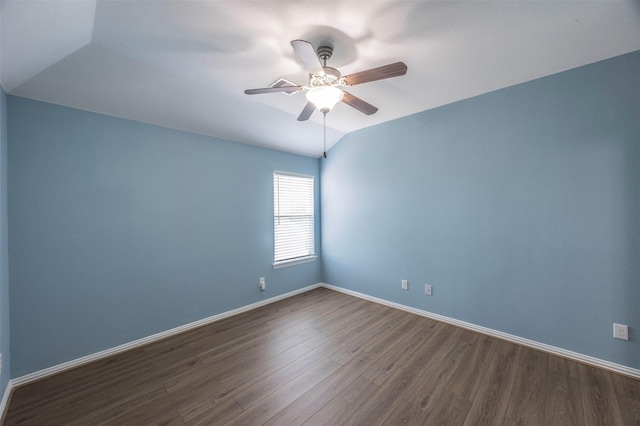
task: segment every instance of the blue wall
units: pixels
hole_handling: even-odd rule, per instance
[[[10,345],[9,288],[8,259],[8,236],[7,183],[7,97],[2,87],[0,87],[0,352],[3,358],[2,363],[2,371],[0,377],[0,395],[2,395],[11,376]]]
[[[639,369],[640,364],[640,51],[406,117],[347,135],[334,147],[321,167],[323,278],[327,283]],[[631,342],[612,339],[612,322],[630,325]],[[433,297],[424,296],[424,283],[433,284]],[[400,290],[400,279],[409,279],[410,291]]]
[[[317,160],[29,100],[8,95],[8,128],[9,264],[11,271],[11,345],[14,377],[52,366],[219,313],[322,281],[320,261],[273,271],[273,170],[282,170],[314,175],[319,195],[319,164]],[[267,290],[263,296],[258,287],[259,276],[266,276]],[[317,213],[317,250],[319,254],[319,218]]]

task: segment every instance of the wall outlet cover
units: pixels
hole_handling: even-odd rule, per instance
[[[401,286],[403,290],[408,290],[408,280],[402,280],[401,282]]]
[[[628,326],[626,325],[618,324],[614,323],[613,326],[613,337],[619,339],[625,340],[629,340],[628,335]]]

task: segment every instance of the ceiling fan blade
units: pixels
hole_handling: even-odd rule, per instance
[[[312,102],[307,102],[307,103],[301,112],[297,119],[299,121],[304,121],[308,120],[314,111],[315,110],[315,106]]]
[[[301,40],[294,40],[290,42],[296,54],[302,62],[306,70],[313,75],[317,75],[321,76],[325,74],[322,66],[316,52],[311,43],[307,41]]]
[[[345,91],[342,101],[343,102],[352,107],[367,115],[371,115],[377,112],[378,108],[349,93]]]
[[[346,84],[350,86],[399,76],[406,74],[407,70],[407,65],[401,62],[394,63],[348,75],[344,77]]]
[[[253,89],[248,89],[243,92],[249,95],[269,93],[278,93],[276,92],[293,93],[302,90],[304,86],[283,86],[279,87],[272,87]]]

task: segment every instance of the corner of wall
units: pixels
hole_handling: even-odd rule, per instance
[[[9,392],[9,381],[11,374],[9,332],[9,295],[8,252],[8,232],[7,209],[7,97],[3,89],[0,85],[0,353],[2,357],[0,365],[0,391],[5,393],[2,398],[3,404],[6,404]],[[4,405],[0,405],[0,415],[4,409]]]

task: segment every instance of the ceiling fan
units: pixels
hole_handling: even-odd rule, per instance
[[[310,42],[303,40],[292,40],[291,44],[296,54],[303,64],[305,68],[309,73],[309,85],[297,85],[285,83],[281,80],[276,84],[266,88],[249,89],[244,92],[249,95],[278,92],[291,94],[302,91],[307,91],[306,97],[308,102],[296,120],[301,121],[308,120],[316,108],[326,115],[337,103],[341,101],[363,113],[369,115],[376,113],[378,108],[351,94],[341,88],[403,75],[407,73],[407,66],[402,62],[398,62],[344,76],[336,69],[326,65],[327,60],[331,58],[333,51],[332,46],[324,45],[318,47],[317,54]]]

